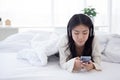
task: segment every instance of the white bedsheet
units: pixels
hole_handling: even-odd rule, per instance
[[[47,65],[45,66],[38,66],[38,67],[30,65],[29,63],[22,60],[18,60],[16,57],[16,53],[0,53],[0,80],[120,80],[120,64],[114,63],[102,62],[102,66],[103,70],[99,72],[95,71],[85,72],[74,73],[70,73],[65,70],[61,69],[59,66],[59,59],[56,57],[55,56],[49,57],[49,61]]]

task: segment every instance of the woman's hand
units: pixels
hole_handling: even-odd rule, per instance
[[[73,70],[76,71],[78,71],[82,69],[82,68],[81,65],[82,67],[82,62],[81,62],[79,57],[76,57]]]
[[[95,68],[94,65],[92,61],[88,61],[90,62],[82,63],[83,67],[84,68],[88,71],[89,71]]]

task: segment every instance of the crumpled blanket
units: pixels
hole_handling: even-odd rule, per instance
[[[58,34],[54,33],[50,33],[50,35],[46,36],[48,35],[42,35],[42,36],[39,34],[36,35],[31,41],[31,48],[27,48],[20,51],[18,53],[17,57],[20,59],[27,60],[30,64],[38,66],[46,65],[48,62],[48,56],[50,56],[56,54],[58,51],[58,46],[60,38],[61,38]]]

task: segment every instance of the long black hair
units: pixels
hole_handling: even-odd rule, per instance
[[[76,14],[74,15],[73,15],[69,21],[67,27],[67,32],[68,42],[68,46],[67,50],[69,47],[71,54],[71,56],[72,58],[77,57],[77,53],[75,47],[75,43],[72,37],[72,29],[77,26],[81,24],[87,26],[89,29],[89,34],[88,39],[85,43],[84,48],[82,52],[81,56],[91,56],[92,58],[92,44],[94,36],[94,26],[92,20],[90,19],[91,18],[84,14]]]

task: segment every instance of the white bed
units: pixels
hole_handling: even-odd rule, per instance
[[[119,62],[115,63],[111,63],[113,62],[107,59],[109,58],[105,57],[103,58],[108,60],[106,60],[102,61],[102,71],[97,72],[97,71],[84,72],[74,73],[67,72],[67,71],[60,68],[59,63],[59,58],[55,56],[52,56],[48,57],[48,64],[44,66],[35,66],[31,65],[28,61],[19,59],[17,58],[18,52],[19,51],[25,48],[31,48],[30,45],[31,45],[30,43],[32,39],[36,33],[34,34],[30,32],[31,33],[18,34],[8,38],[2,42],[0,42],[0,80],[120,80],[120,64]],[[43,34],[39,33],[44,36],[45,34],[48,35],[49,33],[47,34],[43,32],[41,33]],[[105,62],[105,61],[109,61],[110,62]],[[120,60],[119,56],[118,59]],[[45,37],[44,39],[46,39]]]
[[[65,70],[61,69],[59,66],[59,59],[55,56],[53,56],[49,57],[49,61],[47,65],[45,66],[33,66],[29,64],[29,63],[22,60],[17,59],[16,57],[16,53],[1,53],[0,56],[0,80],[120,80],[120,64],[106,62],[102,62],[102,66],[103,70],[99,72],[95,71],[87,72],[74,73],[70,73]]]

